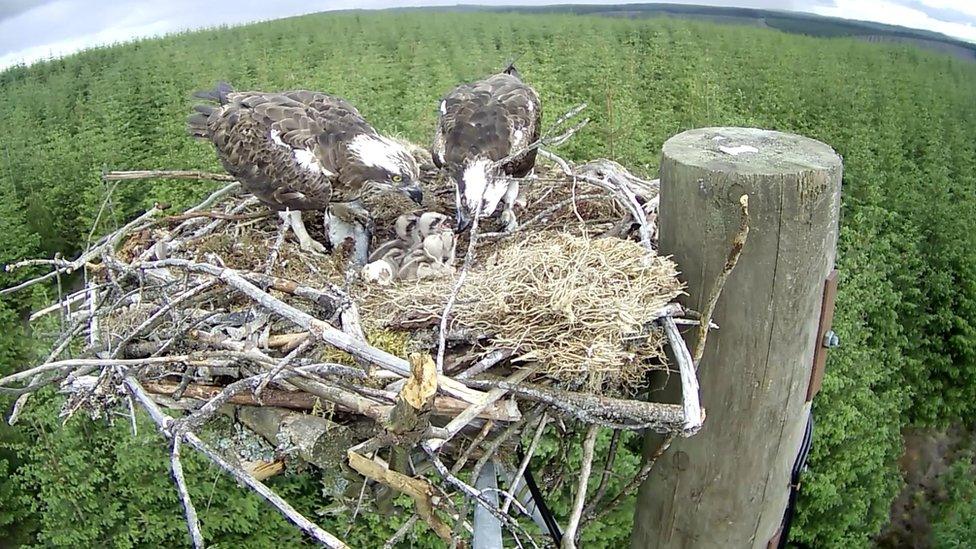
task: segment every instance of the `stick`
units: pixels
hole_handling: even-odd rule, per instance
[[[352,468],[365,477],[381,483],[395,490],[411,497],[414,501],[416,512],[427,522],[431,529],[444,541],[451,541],[451,530],[434,512],[435,501],[433,497],[433,488],[426,479],[409,477],[401,473],[391,470],[386,466],[365,457],[356,452],[349,450],[347,454],[349,464]]]
[[[422,447],[437,471],[446,481],[457,488],[467,497],[473,499],[500,521],[509,529],[516,538],[521,534],[529,540],[533,547],[539,547],[536,543],[521,526],[520,524],[511,517],[502,513],[489,501],[485,497],[480,491],[462,481],[450,472],[440,459],[436,452],[432,451],[423,444]]]
[[[606,460],[601,477],[601,480],[593,497],[584,509],[583,517],[589,516],[605,496],[614,463],[616,458],[619,441],[621,437],[622,431],[614,430],[608,450]],[[581,525],[580,529],[584,529],[585,520]]]
[[[273,272],[274,266],[278,259],[281,247],[283,246],[286,234],[291,226],[291,218],[288,214],[282,217],[278,230],[278,233],[274,242],[270,249],[265,268],[265,274],[270,276]]]
[[[524,223],[520,224],[514,231],[509,232],[505,231],[481,234],[481,238],[492,239],[503,237],[510,236],[523,231],[527,227],[529,227],[543,220],[548,216],[565,207],[571,204],[575,204],[580,201],[601,198],[600,194],[591,193],[567,198],[541,211]]]
[[[260,399],[263,391],[268,384],[272,381],[302,353],[310,346],[310,340],[306,339],[286,355],[264,379],[260,382],[255,391],[255,397]]]
[[[509,155],[493,163],[493,167],[499,167],[508,163],[526,153],[544,146],[558,146],[564,143],[589,122],[589,119],[584,119],[579,123],[565,131],[563,134],[554,137],[550,135],[562,126],[565,122],[574,117],[587,107],[587,103],[583,103],[571,109],[556,120],[549,128],[542,137],[524,148]]]
[[[748,208],[748,195],[742,195],[739,200],[741,209],[740,226],[738,231],[733,240],[732,246],[723,269],[719,274],[702,314],[701,323],[698,330],[698,339],[693,356],[693,363],[697,369],[704,351],[712,315],[718,299],[730,274],[735,267],[748,237],[750,216]]]
[[[413,527],[420,516],[414,513],[394,534],[394,535],[385,542],[382,549],[393,549]]]
[[[583,445],[583,455],[579,481],[570,518],[562,538],[562,549],[576,549],[577,530],[579,525],[584,503],[593,460],[595,442],[598,431],[598,426],[592,425],[588,428]]]
[[[466,379],[477,375],[486,371],[502,361],[512,356],[515,351],[508,349],[496,349],[491,351],[484,356],[476,363],[466,370],[456,375],[454,379]]]
[[[189,494],[180,459],[180,442],[179,438],[175,438],[172,443],[171,462],[172,471],[177,487],[179,495],[185,510],[187,525],[194,549],[199,549],[205,547],[196,511]]]
[[[67,262],[48,273],[12,287],[0,290],[0,295],[7,295],[48,280],[62,273],[71,273],[101,255],[106,248],[114,248],[118,241],[140,224],[150,219],[163,210],[157,206],[153,206],[146,212],[118,230],[100,240],[96,245],[73,261]],[[31,262],[20,262],[6,266],[8,272],[20,267],[32,264]]]
[[[235,382],[227,386],[203,406],[188,416],[177,421],[180,430],[188,430],[197,428],[218,411],[220,407],[236,394],[249,390],[253,390],[257,387],[266,379],[266,375],[262,373]],[[347,407],[374,419],[382,418],[382,410],[358,396],[315,382],[314,390],[309,391],[328,400]],[[305,375],[315,370],[308,368],[297,368],[278,375],[284,378]],[[335,364],[325,364],[329,368],[349,369],[346,366]],[[306,382],[294,381],[293,383],[304,386]]]
[[[327,547],[334,549],[349,549],[343,542],[305,517],[269,488],[250,474],[227,461],[191,431],[182,431],[178,436],[231,475],[238,481],[246,485],[265,499],[302,530]],[[129,392],[147,411],[163,435],[169,438],[173,438],[172,427],[173,419],[163,413],[134,377],[127,375],[122,381]]]
[[[162,178],[169,179],[179,179],[202,180],[225,181],[232,182],[236,180],[233,176],[226,174],[198,171],[176,170],[138,170],[134,171],[111,171],[102,175],[103,181],[133,180]]]
[[[506,494],[505,500],[501,508],[503,513],[507,513],[515,495],[519,487],[519,484],[540,441],[543,433],[548,422],[548,416],[543,413],[535,433],[529,447],[525,453],[517,471]]]
[[[617,507],[622,501],[628,497],[646,480],[657,461],[670,447],[673,441],[677,437],[677,432],[672,432],[667,434],[660,447],[647,460],[643,465],[635,477],[607,504],[603,506],[599,511],[586,518],[587,522],[598,520]]]
[[[443,374],[447,335],[447,328],[449,314],[467,277],[469,266],[474,261],[477,243],[481,204],[483,199],[483,192],[478,201],[470,228],[468,248],[461,268],[441,316],[439,325],[437,354],[436,359],[436,369],[438,374]]]
[[[179,222],[198,218],[213,219],[229,221],[241,221],[265,218],[274,215],[274,212],[258,212],[247,214],[232,214],[216,211],[200,211],[196,212],[191,212],[164,217],[163,221],[168,222]]]
[[[484,389],[501,388],[527,400],[543,403],[588,424],[597,424],[608,428],[634,430],[652,428],[661,432],[668,432],[675,429],[680,430],[684,422],[683,407],[679,405],[632,400],[626,400],[583,393],[576,393],[533,384],[523,383],[516,385],[501,380],[477,380],[465,379],[464,383],[470,386]]]
[[[700,403],[699,388],[695,365],[685,343],[678,330],[677,326],[671,317],[665,316],[658,320],[664,328],[677,363],[678,363],[682,390],[682,402],[684,421],[682,432],[682,436],[690,436],[698,432],[703,424],[704,416]]]
[[[508,389],[496,388],[490,390],[479,402],[474,403],[445,426],[439,433],[439,437],[424,442],[425,449],[432,451],[438,450],[464,427],[491,405],[508,393]],[[539,366],[522,369],[514,373],[505,381],[509,384],[517,384],[536,372]]]
[[[272,311],[291,321],[308,331],[315,337],[358,358],[371,362],[405,377],[410,376],[410,366],[406,360],[362,342],[322,321],[268,294],[247,280],[236,270],[179,259],[168,259],[160,261],[144,263],[138,267],[143,270],[158,268],[176,267],[192,272],[204,273],[218,278],[250,298],[265,309]],[[453,379],[440,375],[437,384],[451,395],[474,404],[483,395],[476,391],[472,391]]]
[[[211,280],[198,285],[166,301],[166,303],[135,328],[128,333],[118,344],[116,349],[112,354],[111,358],[118,358],[124,351],[126,347],[135,337],[139,335],[145,330],[155,327],[162,318],[176,307],[197,296],[208,291],[216,285],[216,281]]]
[[[175,355],[163,357],[154,357],[139,359],[103,359],[99,358],[89,359],[72,359],[48,362],[30,369],[15,373],[0,379],[0,387],[21,381],[34,375],[45,372],[91,366],[95,367],[118,366],[142,366],[154,364],[162,364],[204,362],[189,355]]]

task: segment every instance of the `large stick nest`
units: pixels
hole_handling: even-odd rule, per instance
[[[311,536],[332,548],[344,546],[284,503],[256,480],[294,457],[333,473],[340,470],[413,498],[418,516],[446,541],[452,534],[443,517],[460,516],[459,526],[470,528],[454,494],[486,507],[514,535],[536,544],[510,514],[521,506],[499,508],[456,475],[470,471],[472,484],[489,458],[514,465],[511,449],[525,427],[540,417],[539,432],[547,428],[546,414],[566,417],[559,429],[588,426],[588,442],[597,427],[693,434],[701,425],[694,371],[674,321],[697,322],[673,301],[682,292],[675,263],[654,253],[657,183],[639,179],[614,162],[597,161],[574,168],[548,152],[555,165],[539,165],[535,177],[522,181],[518,230],[505,234],[484,219],[476,236],[465,235],[456,243],[457,257],[433,278],[396,280],[388,286],[365,282],[341,249],[328,256],[306,253],[281,230],[278,218],[232,184],[185,213],[166,217],[158,207],[102,240],[75,261],[37,260],[25,264],[51,264],[55,271],[30,283],[84,268],[86,287],[36,316],[61,310],[67,322],[45,363],[0,380],[0,390],[23,394],[56,382],[71,395],[64,409],[67,416],[82,408],[96,413],[132,397],[145,407],[166,436],[195,447],[261,494]],[[224,411],[269,443],[262,459],[220,437],[212,443],[197,436],[199,427]],[[651,369],[668,368],[669,357],[677,357],[686,394],[682,404],[652,403],[634,398]],[[409,202],[389,197],[371,205],[376,224],[374,247],[394,237],[396,218],[411,211]],[[453,217],[453,186],[442,174],[429,171],[424,209]],[[441,480],[432,485],[415,464],[407,469],[378,459],[378,449],[422,452]],[[306,212],[306,224],[314,238],[325,241],[320,216]],[[63,350],[84,337],[82,358],[62,360]],[[159,406],[189,411],[176,421],[158,412]],[[188,497],[184,501],[191,530],[195,519]],[[581,499],[570,520],[575,526],[582,512]],[[348,478],[335,483],[360,493]]]

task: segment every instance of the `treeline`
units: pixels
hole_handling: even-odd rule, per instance
[[[972,421],[976,399],[976,65],[907,48],[792,36],[772,31],[670,20],[621,20],[592,17],[414,12],[321,14],[237,28],[210,30],[101,49],[0,74],[0,264],[35,255],[76,255],[89,241],[159,200],[187,206],[212,187],[187,181],[102,183],[99,176],[106,169],[219,169],[211,149],[186,137],[183,127],[192,91],[225,79],[239,88],[325,90],[350,99],[379,127],[424,144],[431,137],[438,97],[452,86],[496,70],[515,56],[524,77],[539,89],[548,119],[585,100],[593,122],[563,150],[569,158],[609,157],[653,175],[662,143],[673,134],[696,126],[754,126],[800,133],[830,143],[846,159],[839,260],[842,277],[835,327],[844,344],[831,355],[824,387],[816,403],[817,435],[793,537],[816,547],[864,546],[888,519],[889,503],[899,488],[900,429],[907,424],[942,425]],[[37,545],[182,545],[186,534],[162,449],[146,422],[132,438],[126,417],[117,418],[113,427],[76,417],[61,429],[55,395],[39,395],[15,428],[0,429],[0,530],[0,537]],[[278,545],[298,538],[272,510],[196,460],[187,459],[193,494],[210,540],[228,545]],[[44,351],[32,342],[22,318],[48,289],[0,301],[0,374],[19,367]],[[349,519],[330,507],[318,477],[308,473],[275,479],[274,486],[342,535]],[[631,504],[587,532],[586,546],[617,546],[628,536]],[[402,522],[363,512],[347,538],[356,546],[373,546]],[[617,466],[623,475],[636,466],[636,440]],[[959,520],[943,520],[945,536],[963,536],[958,511]],[[3,278],[8,286],[24,273]]]

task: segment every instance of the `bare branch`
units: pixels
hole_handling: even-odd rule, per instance
[[[605,505],[602,505],[600,510],[586,519],[587,522],[598,520],[620,505],[626,498],[633,494],[636,490],[648,477],[657,461],[670,447],[677,435],[676,431],[667,434],[658,449],[650,456],[646,460],[639,471],[629,483],[609,502]]]
[[[141,170],[137,171],[111,171],[101,176],[104,181],[136,180],[145,179],[189,179],[193,180],[236,181],[233,176],[223,173],[214,173],[199,171],[175,170]]]
[[[334,549],[348,549],[346,544],[305,517],[269,488],[250,474],[226,460],[191,431],[182,431],[178,436],[227,472],[237,480],[252,489],[275,507],[302,530],[327,547]],[[163,434],[170,439],[174,436],[171,429],[173,420],[164,414],[144,390],[134,377],[126,376],[123,382],[130,394],[144,407]]]
[[[698,331],[698,339],[693,356],[693,363],[697,369],[704,351],[712,315],[716,304],[730,273],[734,270],[748,237],[750,217],[748,207],[748,195],[741,195],[740,200],[741,215],[739,229],[733,240],[732,246],[723,269],[719,274],[704,308]]]
[[[248,297],[262,307],[276,313],[308,331],[315,337],[358,358],[365,360],[405,377],[410,376],[410,366],[406,360],[369,345],[294,307],[272,296],[245,279],[238,271],[203,263],[197,263],[180,259],[168,259],[139,265],[142,270],[171,267],[180,268],[193,272],[207,274],[218,278]],[[438,380],[438,385],[451,395],[472,403],[482,396],[479,392],[471,390],[451,378],[441,375]]]
[[[579,480],[569,521],[562,537],[561,549],[576,549],[577,531],[580,521],[593,462],[595,442],[598,431],[598,426],[592,425],[588,429],[583,444],[583,453]]]
[[[189,494],[180,458],[180,442],[179,438],[174,438],[172,443],[171,462],[172,471],[181,501],[185,510],[187,524],[189,532],[194,548],[199,549],[205,546],[196,511]]]
[[[600,482],[594,495],[583,511],[583,517],[589,516],[599,504],[602,500],[606,493],[615,460],[622,431],[615,430],[612,436]],[[581,525],[580,529],[584,529],[585,521]]]
[[[84,266],[93,259],[100,257],[103,251],[107,249],[113,249],[123,237],[138,227],[155,216],[163,210],[156,205],[143,214],[113,233],[103,238],[86,252],[73,261],[64,263],[58,266],[52,271],[42,276],[34,278],[12,287],[0,290],[0,295],[7,295],[48,280],[57,276],[62,273],[68,274]],[[14,263],[16,264],[7,265],[6,270],[9,272],[19,267],[31,265],[27,262]]]
[[[503,513],[507,513],[509,508],[514,499],[514,497],[518,490],[520,482],[537,447],[545,430],[548,420],[547,414],[543,413],[541,417],[532,440],[522,459],[518,469],[512,480],[511,485],[507,491],[504,502],[501,508]]]

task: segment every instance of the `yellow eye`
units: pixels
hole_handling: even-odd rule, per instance
[[[393,175],[391,179],[392,179],[393,182],[398,183],[402,182],[403,178],[401,175],[397,174],[398,175]]]

